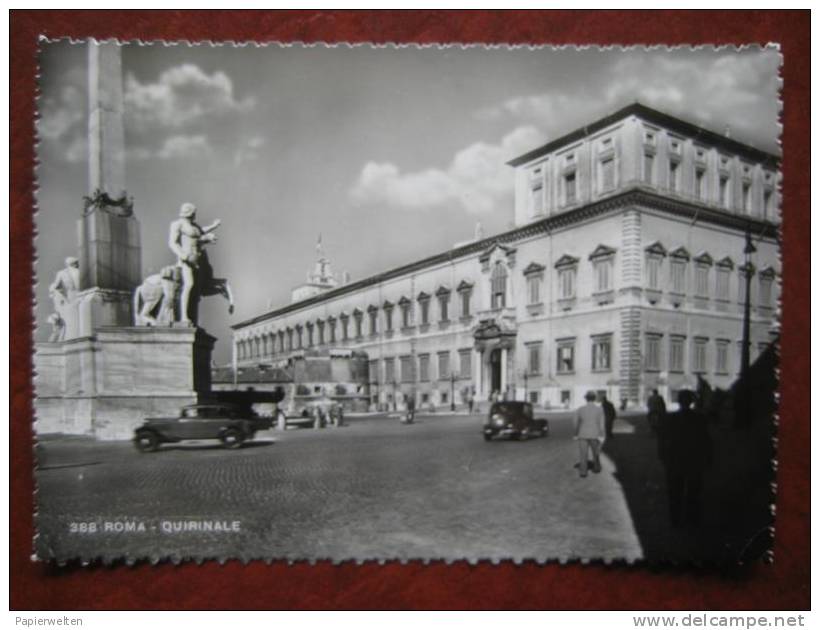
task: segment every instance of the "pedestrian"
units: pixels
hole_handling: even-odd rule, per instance
[[[407,422],[410,423],[414,423],[415,407],[415,395],[410,396],[406,396]]]
[[[605,422],[604,413],[601,407],[595,404],[596,396],[595,392],[589,390],[585,396],[586,404],[577,409],[574,420],[575,435],[574,439],[578,441],[579,451],[579,472],[581,477],[586,477],[588,470],[588,453],[591,448],[593,456],[593,472],[597,473],[601,472],[600,455],[601,445],[605,438]]]
[[[605,422],[605,434],[607,439],[612,438],[613,434],[614,422],[616,418],[616,410],[614,405],[608,399],[605,393],[600,393],[600,404],[604,414]]]
[[[470,392],[468,400],[468,405],[469,413],[471,414],[473,413],[474,403],[475,402],[474,397],[474,393]]]
[[[692,408],[696,398],[695,393],[690,390],[681,390],[678,395],[679,411],[666,415],[661,422],[659,429],[659,454],[665,469],[669,504],[669,514],[672,525],[677,528],[685,520],[688,525],[696,525],[700,522],[702,507],[703,477],[712,460],[712,445],[705,416]]]
[[[657,389],[653,389],[647,403],[648,413],[648,420],[651,432],[657,434],[659,427],[663,420],[666,414],[666,407],[664,399],[659,394]]]

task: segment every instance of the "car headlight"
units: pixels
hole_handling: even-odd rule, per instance
[[[496,414],[495,413],[492,417],[492,423],[494,426],[501,427],[504,425],[504,420],[503,416]]]

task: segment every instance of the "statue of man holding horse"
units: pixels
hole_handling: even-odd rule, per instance
[[[180,208],[179,218],[171,223],[168,243],[170,248],[177,257],[177,265],[180,270],[181,280],[178,305],[178,322],[196,326],[198,317],[198,303],[201,296],[221,295],[229,301],[229,312],[233,313],[233,301],[230,287],[224,278],[214,278],[213,271],[204,248],[205,245],[215,242],[217,238],[215,232],[221,223],[218,219],[204,228],[196,222],[197,207],[193,204],[186,201]]]

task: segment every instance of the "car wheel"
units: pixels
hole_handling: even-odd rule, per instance
[[[160,442],[158,436],[154,433],[150,431],[142,431],[135,434],[134,443],[137,450],[143,453],[156,451],[159,447]]]
[[[525,441],[530,438],[528,437],[530,436],[529,431],[526,429],[522,431],[517,435],[517,439],[520,441]]]
[[[488,442],[492,440],[492,434],[484,433],[483,436],[484,440]]]
[[[245,438],[245,437],[240,430],[234,428],[225,430],[221,435],[220,440],[223,446],[227,448],[234,449],[239,448],[242,444]]]

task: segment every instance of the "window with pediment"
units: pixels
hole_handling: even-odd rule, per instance
[[[401,312],[401,318],[402,328],[408,328],[413,325],[412,316],[412,303],[410,299],[404,296],[398,302]]]
[[[430,304],[430,295],[424,292],[422,292],[418,295],[417,300],[419,304],[420,316],[420,323],[423,327],[429,324]]]
[[[555,264],[556,272],[558,275],[558,297],[564,309],[568,308],[571,301],[575,299],[576,295],[577,277],[577,271],[579,262],[578,258],[565,254],[558,259]]]
[[[648,246],[645,250],[646,287],[648,291],[661,292],[662,274],[663,263],[667,255],[667,251],[660,242],[655,242]]]
[[[457,292],[460,297],[461,309],[461,318],[469,318],[471,315],[471,303],[474,284],[464,280],[457,286]]]
[[[342,336],[342,340],[345,341],[349,340],[349,315],[346,313],[342,313],[340,316],[340,323]]]
[[[355,336],[358,340],[363,337],[363,317],[364,313],[358,308],[353,311],[355,331]]]
[[[601,244],[590,254],[589,259],[593,263],[594,279],[594,293],[599,303],[611,301],[613,296],[614,274],[614,262],[616,250],[608,246]]]
[[[525,277],[527,285],[527,301],[528,305],[536,305],[542,303],[542,286],[545,268],[543,265],[533,262],[524,269],[523,273]]]
[[[681,296],[686,294],[686,279],[687,269],[690,258],[688,251],[684,247],[680,247],[669,254],[670,258],[670,292]]]
[[[695,266],[695,296],[703,299],[709,297],[710,276],[713,263],[712,257],[708,253],[704,252],[694,258]]]
[[[371,336],[376,336],[378,333],[378,307],[374,305],[370,305],[367,310],[368,314],[369,322],[369,331]]]
[[[731,293],[730,294],[731,273],[734,268],[734,263],[731,258],[727,256],[716,263],[716,279],[715,284],[716,288],[715,295],[716,300],[723,301],[729,301]]]
[[[491,287],[491,309],[503,309],[506,305],[506,299],[508,272],[505,264],[501,261],[496,261],[492,269],[490,281]]]
[[[449,322],[449,306],[451,291],[447,288],[443,286],[436,291],[436,296],[439,306],[439,322]]]
[[[767,267],[762,269],[759,275],[759,286],[758,303],[761,308],[768,309],[773,308],[773,286],[776,275],[775,270],[771,267]]]
[[[385,333],[392,333],[393,329],[393,310],[394,306],[392,302],[386,300],[383,305],[383,309],[385,325]]]

